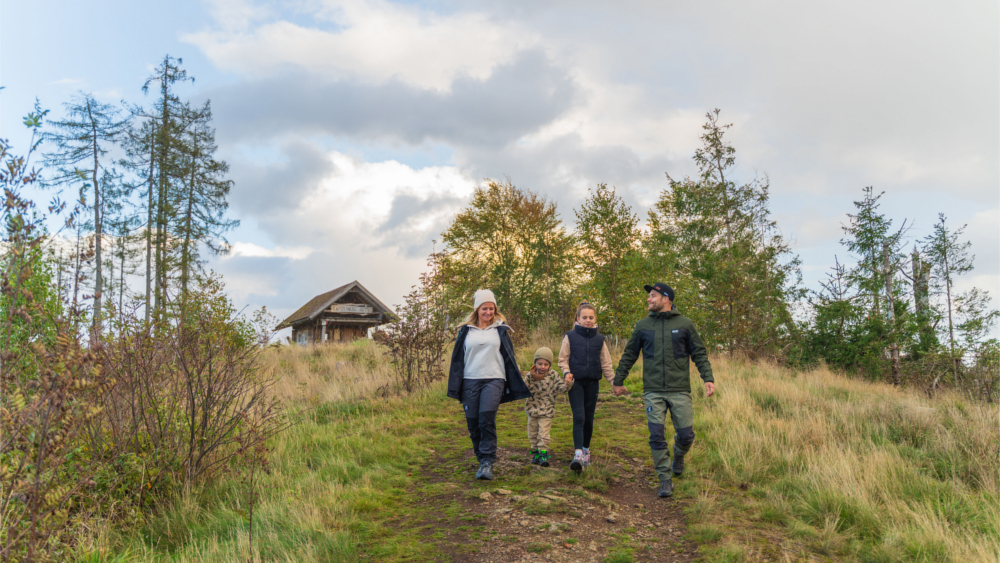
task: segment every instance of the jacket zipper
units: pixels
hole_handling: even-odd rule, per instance
[[[665,333],[665,318],[661,317],[661,361],[663,384],[663,392],[667,391],[666,378],[667,372],[666,368]]]

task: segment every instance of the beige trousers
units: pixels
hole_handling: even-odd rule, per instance
[[[553,417],[538,417],[528,414],[528,432],[531,449],[547,450],[549,445],[552,421]]]

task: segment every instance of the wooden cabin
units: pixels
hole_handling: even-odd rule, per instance
[[[315,297],[283,321],[276,329],[292,328],[292,341],[302,345],[329,342],[345,342],[368,337],[369,329],[387,323],[395,313],[356,280],[345,285]]]

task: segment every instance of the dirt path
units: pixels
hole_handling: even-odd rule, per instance
[[[507,405],[500,410],[501,445],[495,470],[497,477],[493,482],[475,481],[476,463],[463,424],[442,425],[442,440],[437,444],[417,495],[421,499],[423,519],[411,523],[420,527],[427,540],[439,546],[441,561],[474,562],[570,561],[577,562],[685,562],[697,559],[696,545],[684,539],[686,527],[682,511],[685,500],[659,499],[648,453],[638,458],[621,448],[608,447],[580,477],[567,468],[573,452],[563,430],[562,448],[554,449],[551,468],[543,468],[530,464],[530,453],[526,447],[510,447],[523,423],[524,412]],[[634,405],[626,401],[600,402],[598,422],[630,421],[636,417]],[[569,412],[557,413],[557,424],[570,425]],[[595,434],[602,431],[598,423]]]

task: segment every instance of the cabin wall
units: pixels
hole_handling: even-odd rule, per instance
[[[387,322],[387,315],[367,297],[358,291],[352,290],[336,300],[332,305],[365,305],[363,311],[353,307],[338,308],[328,307],[322,311],[315,311],[313,320],[298,323],[292,327],[292,341],[301,345],[331,342],[348,342],[359,339],[368,339],[369,330]],[[322,324],[326,319],[327,325]]]
[[[323,340],[323,326],[320,320],[313,324],[301,324],[292,328],[292,342],[302,345],[338,342],[349,342],[355,340],[368,338],[369,325],[351,326],[328,324],[326,328],[327,339]]]

